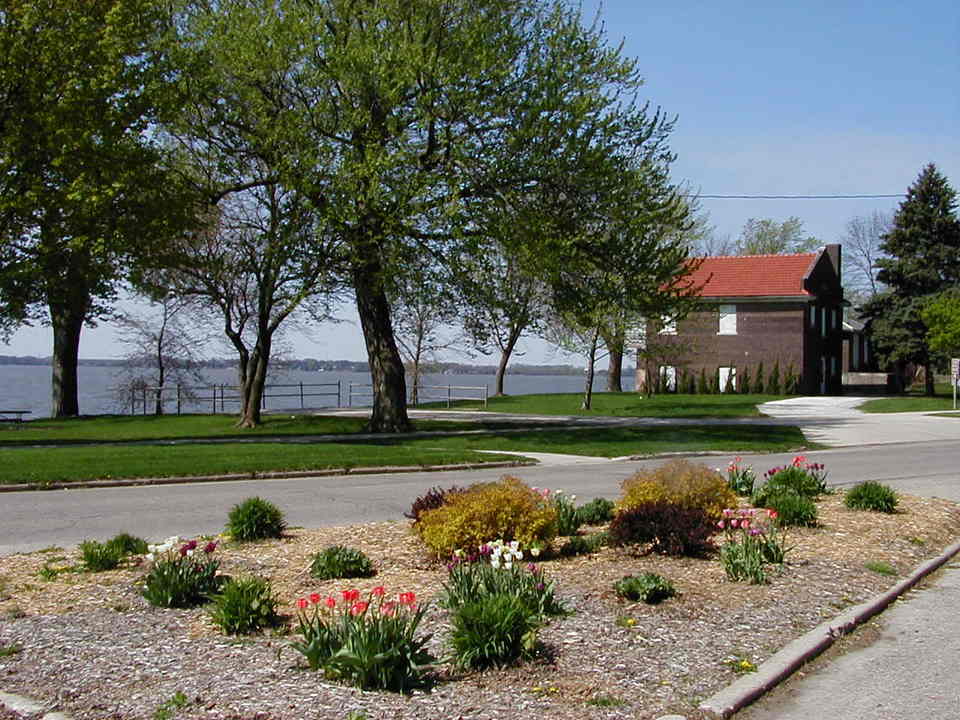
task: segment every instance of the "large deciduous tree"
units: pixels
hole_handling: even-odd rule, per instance
[[[877,280],[887,286],[888,290],[877,295],[864,306],[863,315],[868,319],[870,334],[880,361],[895,366],[901,375],[909,362],[925,369],[925,393],[934,394],[933,370],[937,357],[928,344],[927,335],[928,329],[922,317],[923,307],[938,293],[960,286],[960,221],[956,215],[957,204],[955,191],[934,165],[930,164],[923,169],[915,182],[908,188],[906,198],[901,202],[881,248],[889,256],[875,261],[878,267]]]
[[[922,319],[928,330],[927,338],[931,350],[954,358],[960,356],[960,290],[955,289],[951,291],[946,291],[934,297],[924,308],[921,314]]]
[[[883,290],[883,286],[877,279],[878,261],[883,255],[881,248],[885,235],[890,231],[891,219],[887,213],[876,211],[869,216],[857,216],[848,221],[845,234],[842,240],[843,250],[843,277],[846,296],[857,304],[865,302]]]
[[[245,116],[259,114],[276,119],[261,132],[283,161],[277,169],[284,182],[308,198],[315,213],[345,245],[348,269],[366,344],[374,388],[371,431],[408,430],[403,365],[394,336],[388,292],[394,276],[407,272],[402,262],[409,248],[449,261],[507,222],[490,223],[491,217],[516,216],[516,225],[546,229],[536,242],[537,257],[550,264],[567,251],[570,239],[551,231],[550,205],[525,200],[549,196],[576,182],[582,187],[611,182],[603,159],[625,147],[643,148],[662,139],[664,120],[635,102],[641,82],[636,65],[607,44],[600,26],[586,27],[566,2],[533,0],[380,0],[372,3],[349,0],[196,0],[187,4],[183,23],[186,44],[205,46],[217,63],[227,59],[232,91],[224,95],[227,104],[240,95]],[[531,232],[494,238],[510,247],[527,241]],[[599,252],[609,262],[620,262],[619,255]],[[582,234],[577,241],[586,250],[590,240]]]
[[[736,255],[784,254],[810,252],[818,245],[818,240],[812,236],[805,235],[802,221],[796,217],[791,217],[781,223],[768,218],[748,218],[736,243]]]
[[[56,417],[78,415],[77,366],[81,329],[106,313],[127,257],[172,222],[177,204],[165,197],[175,185],[161,168],[161,153],[149,138],[163,86],[163,70],[151,48],[164,19],[151,0],[87,0],[78,3],[55,0],[18,0],[4,3],[0,15],[0,305],[5,329],[37,320],[53,326],[52,414]]]

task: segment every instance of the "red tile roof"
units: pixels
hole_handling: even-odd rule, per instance
[[[748,297],[769,296],[786,297],[790,296],[807,297],[811,294],[803,288],[803,280],[817,258],[817,254],[799,254],[795,255],[769,255],[712,257],[704,258],[699,268],[688,277],[696,287],[704,284],[701,297]]]

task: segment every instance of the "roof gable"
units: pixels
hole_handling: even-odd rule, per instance
[[[694,287],[704,286],[699,294],[704,298],[749,297],[788,297],[807,298],[812,295],[804,288],[804,281],[814,267],[819,253],[809,254],[707,257],[688,278]]]

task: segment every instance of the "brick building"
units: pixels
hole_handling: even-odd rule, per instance
[[[692,375],[699,377],[702,370],[723,389],[730,383],[737,388],[737,377],[748,369],[754,379],[761,362],[767,378],[776,363],[782,377],[790,371],[799,378],[798,389],[801,394],[840,394],[843,368],[843,291],[841,285],[841,247],[835,243],[810,254],[707,257],[690,277],[695,286],[701,287],[702,309],[676,322],[668,318],[648,323],[638,342],[637,388],[647,387],[647,380],[659,376],[662,387],[673,389]]]

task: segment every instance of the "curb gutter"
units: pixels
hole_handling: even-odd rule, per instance
[[[237,473],[216,475],[145,478],[87,481],[59,483],[0,485],[0,493],[9,492],[72,489],[88,489],[153,485],[164,485],[247,480],[303,478],[355,475],[386,474],[429,472],[439,472],[476,469],[525,467],[538,464],[535,462],[518,460],[484,463],[472,463],[428,466],[396,466],[322,469],[318,470]]]
[[[831,646],[836,640],[852,631],[883,610],[928,575],[938,569],[960,553],[960,541],[947,548],[938,556],[922,564],[909,576],[885,592],[865,602],[850,608],[801,636],[777,652],[762,664],[755,673],[743,676],[702,703],[698,709],[708,717],[723,720],[732,715],[786,679],[799,668]]]

